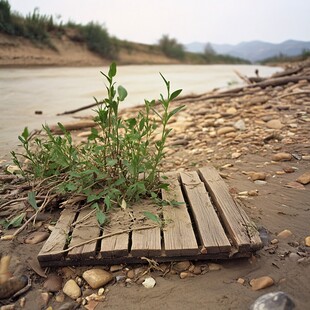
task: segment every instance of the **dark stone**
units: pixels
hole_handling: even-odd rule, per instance
[[[293,301],[286,293],[280,291],[278,292],[274,292],[263,295],[256,299],[254,303],[250,306],[250,310],[290,310],[295,308],[295,305]]]

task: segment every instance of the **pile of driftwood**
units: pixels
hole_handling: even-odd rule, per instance
[[[253,94],[257,88],[263,89],[270,87],[282,86],[291,83],[297,83],[301,80],[306,80],[310,83],[310,58],[309,60],[292,65],[283,71],[274,74],[270,77],[266,78],[262,78],[258,76],[258,71],[256,72],[257,76],[255,77],[248,77],[243,75],[236,71],[235,72],[246,84],[242,86],[224,91],[217,91],[194,95],[189,95],[177,98],[175,101],[182,103],[222,98],[229,97],[236,97]],[[89,128],[95,126],[94,122],[90,120],[84,120],[79,122],[64,125],[67,130],[77,130],[85,128]],[[57,114],[59,115],[72,114],[95,107],[101,102],[97,102],[76,109]],[[59,131],[58,125],[51,128],[55,132]],[[303,91],[303,93],[310,93],[307,91]],[[289,96],[290,94],[284,95]]]

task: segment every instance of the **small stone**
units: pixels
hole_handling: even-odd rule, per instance
[[[61,290],[62,288],[62,278],[59,276],[55,274],[49,274],[47,278],[43,285],[44,288],[49,292],[57,292]]]
[[[150,277],[149,277],[145,279],[142,284],[144,287],[150,289],[148,288],[153,288],[156,284],[156,282],[154,278]]]
[[[81,290],[79,286],[77,284],[73,279],[71,279],[67,281],[64,286],[63,289],[64,294],[65,294],[70,297],[70,298],[75,300],[81,296]]]
[[[272,160],[275,161],[290,161],[292,159],[292,155],[288,153],[276,153],[278,154],[274,154],[272,157]]]
[[[237,284],[238,283],[242,285],[244,285],[245,281],[246,280],[242,278],[238,278],[237,280]]]
[[[103,286],[108,283],[113,279],[113,275],[107,271],[106,271],[102,269],[101,269],[96,268],[85,271],[82,275],[86,282],[94,289],[96,289]]]
[[[266,181],[262,180],[256,180],[253,182],[257,185],[265,185],[268,183]]]
[[[188,270],[190,268],[191,264],[189,261],[181,261],[183,262],[179,262],[174,265],[173,268],[175,271],[180,272]]]
[[[266,173],[262,172],[255,172],[251,174],[251,179],[252,181],[261,180],[265,180],[266,178]]]
[[[199,275],[203,272],[202,271],[200,266],[194,266],[193,270],[190,271],[195,275]]]
[[[289,237],[293,234],[292,233],[290,230],[285,230],[281,231],[280,233],[278,233],[277,237],[280,238],[284,239]]]
[[[236,159],[240,157],[242,154],[243,153],[235,152],[233,153],[232,153],[231,157],[232,159]]]
[[[49,233],[44,231],[37,231],[31,234],[26,238],[24,242],[27,244],[36,244],[41,242],[45,240],[49,237]]]
[[[305,245],[308,247],[310,247],[310,236],[307,236],[305,239]]]
[[[65,296],[63,292],[59,292],[55,297],[55,300],[60,303],[63,303],[65,299]]]
[[[230,126],[225,126],[227,127],[223,127],[219,129],[218,128],[217,134],[219,135],[223,135],[228,133],[233,132],[236,130],[235,128]]]
[[[128,271],[126,275],[128,278],[133,279],[135,278],[135,271],[132,269]]]
[[[182,280],[183,279],[190,277],[191,277],[195,276],[190,272],[186,272],[188,271],[184,272],[186,271],[182,272],[179,274],[179,276]]]
[[[234,126],[234,128],[238,129],[236,130],[244,131],[246,130],[246,126],[244,120],[241,119],[239,120],[236,122],[235,122],[233,126]]]
[[[226,112],[227,114],[231,115],[236,114],[237,110],[235,107],[231,107],[227,109]]]
[[[300,258],[300,256],[296,253],[290,253],[288,256],[290,261],[295,262],[297,262]]]
[[[279,243],[279,240],[277,239],[273,239],[269,242],[274,245],[275,244]]]
[[[263,295],[256,299],[254,303],[250,306],[250,310],[260,310],[264,309],[269,310],[273,309],[276,310],[291,310],[295,308],[295,305],[293,301],[286,293],[279,291],[278,292],[274,292]]]
[[[296,181],[304,185],[308,185],[306,184],[310,183],[310,171],[308,172],[307,172],[298,177],[298,179]]]
[[[266,123],[267,128],[274,129],[280,129],[284,126],[281,122],[280,120],[271,120],[267,122],[267,125]]]
[[[217,271],[222,269],[222,266],[218,264],[214,263],[209,263],[208,265],[208,269],[211,271]]]
[[[289,166],[285,166],[284,168],[283,166],[283,171],[286,173],[291,173],[295,172],[295,169],[294,168]]]
[[[99,289],[97,294],[99,295],[97,296],[102,296],[104,293],[105,289],[103,288],[101,288]]]
[[[118,272],[116,271],[122,270],[123,266],[121,265],[112,265],[110,268],[110,272],[113,272],[111,273],[116,272]]]
[[[251,190],[249,191],[248,192],[248,196],[258,196],[258,190]]]
[[[262,289],[266,288],[273,285],[274,284],[274,280],[270,277],[268,276],[264,276],[259,278],[253,279],[249,282],[252,288],[252,290],[256,291]]]
[[[42,294],[41,292],[41,297],[43,301],[44,305],[47,305],[50,299],[51,295],[47,292],[43,292]]]

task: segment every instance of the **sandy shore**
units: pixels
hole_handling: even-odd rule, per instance
[[[131,280],[125,281],[129,271],[140,266],[122,266],[113,273],[113,277],[125,275],[124,281],[115,281],[105,287],[105,301],[97,302],[96,309],[231,309],[248,309],[255,299],[264,294],[271,292],[282,291],[289,295],[296,305],[296,309],[307,309],[310,301],[310,284],[309,280],[310,262],[310,247],[305,246],[305,238],[309,236],[310,210],[309,200],[310,190],[310,179],[303,184],[296,181],[303,175],[310,174],[310,142],[309,138],[310,122],[310,62],[303,64],[297,73],[278,78],[277,83],[265,82],[222,94],[212,93],[185,99],[180,102],[176,101],[173,105],[186,104],[187,109],[179,114],[170,125],[175,129],[168,143],[167,156],[163,164],[164,170],[190,170],[210,164],[217,168],[229,186],[231,195],[239,202],[247,213],[264,234],[264,248],[249,259],[212,262],[218,264],[218,268],[212,269],[208,262],[191,262],[202,272],[181,279],[178,273],[170,271],[166,274],[156,271],[149,273],[156,281],[156,286],[150,290]],[[25,295],[26,301],[24,309],[46,309],[49,305],[58,310],[64,302],[69,302],[73,310],[75,302],[60,292],[49,293],[48,302],[44,301],[42,293],[48,292],[42,285],[47,280],[35,271],[33,261],[43,244],[25,244],[23,240],[35,230],[46,231],[48,224],[57,218],[57,213],[43,216],[39,227],[24,231],[13,241],[1,241],[3,254],[12,254],[12,271],[18,275],[25,274],[32,278],[32,289]],[[47,270],[47,274],[57,274],[62,286],[69,279],[76,279],[81,276],[83,271],[90,268],[86,266],[82,268],[54,268]],[[273,278],[273,284],[269,287],[256,291],[251,288],[250,281],[263,276],[267,276]],[[2,189],[2,200],[14,190],[13,184],[3,184]],[[134,108],[123,112],[125,117],[134,116],[139,108]],[[1,216],[8,216],[12,208],[1,208]],[[275,155],[284,152],[286,160],[278,160]],[[82,289],[86,296],[89,292],[83,283]],[[89,130],[85,129],[75,133],[82,140],[80,133]],[[254,176],[255,172],[261,175],[258,180]],[[249,195],[249,191],[255,191],[257,195]],[[57,296],[64,296],[62,301],[57,300]],[[12,230],[1,233],[11,234]],[[23,208],[19,203],[15,208]],[[283,236],[280,232],[289,231]],[[283,82],[283,78],[287,78],[287,82]]]
[[[97,66],[108,65],[112,60],[104,59],[88,50],[87,46],[83,43],[71,41],[68,36],[64,35],[60,38],[54,37],[51,39],[52,43],[56,48],[56,50],[46,47],[38,46],[33,44],[27,39],[20,37],[14,37],[0,33],[0,67],[9,66],[9,67],[34,66],[69,66],[73,67],[88,66]],[[176,61],[166,57],[161,53],[154,51],[150,51],[147,46],[140,44],[134,44],[134,50],[121,49],[117,58],[118,64],[166,64],[177,63]]]

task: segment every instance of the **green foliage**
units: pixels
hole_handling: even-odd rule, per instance
[[[102,25],[95,23],[91,22],[84,26],[80,26],[80,30],[85,41],[89,49],[94,52],[111,59],[116,57],[118,51],[117,46],[113,40],[109,35],[107,30]]]
[[[44,180],[53,185],[55,191],[65,196],[83,194],[86,198],[86,202],[95,209],[98,222],[102,224],[106,221],[105,212],[117,205],[123,208],[143,197],[158,198],[157,194],[161,188],[166,188],[168,184],[161,184],[159,180],[159,170],[160,164],[165,154],[165,146],[167,138],[172,129],[168,127],[168,121],[184,107],[183,105],[170,110],[170,102],[180,94],[181,90],[170,92],[170,83],[161,75],[167,90],[167,98],[160,94],[159,107],[155,105],[155,100],[150,101],[146,100],[144,107],[135,118],[123,119],[119,116],[119,105],[127,98],[127,90],[121,86],[116,87],[114,80],[117,72],[116,64],[112,63],[107,74],[102,72],[107,82],[107,97],[98,104],[95,120],[97,126],[93,128],[87,142],[79,145],[74,145],[71,135],[60,122],[58,125],[62,132],[62,136],[53,134],[48,126],[43,126],[46,138],[37,138],[32,142],[27,127],[19,138],[25,151],[24,155],[12,152],[14,163],[22,170],[22,174],[29,180]],[[19,155],[28,160],[27,166],[23,167],[20,161]],[[30,204],[35,208],[35,198],[30,194],[29,199]],[[154,142],[154,137],[160,134],[160,138]],[[105,209],[101,209],[104,203]]]
[[[310,56],[310,50],[304,49],[300,55],[294,56],[288,56],[282,53],[280,53],[277,55],[260,61],[261,64],[279,64],[289,62],[294,62],[303,61],[309,58]]]
[[[170,37],[167,35],[163,35],[161,39],[159,40],[159,44],[158,44],[162,52],[167,56],[173,58],[179,59],[179,60],[183,59],[185,55],[184,48],[182,45],[183,44],[178,43],[176,39],[172,38],[168,38]]]

